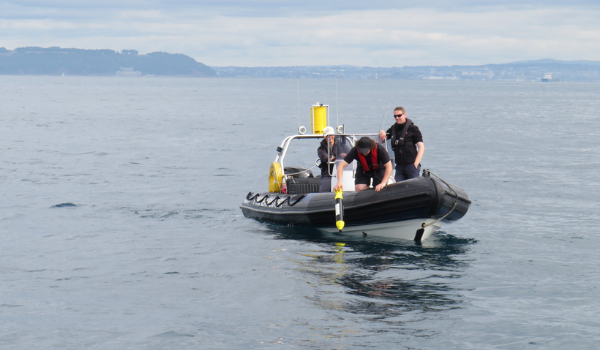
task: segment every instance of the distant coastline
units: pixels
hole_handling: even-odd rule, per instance
[[[382,68],[335,65],[325,66],[259,67],[211,67],[219,77],[260,78],[310,78],[369,79],[434,80],[498,81],[533,81],[540,82],[550,71],[555,81],[600,82],[600,61],[564,61],[544,59],[543,60],[523,61],[501,64],[492,64],[473,66],[413,66]]]
[[[106,49],[98,50],[52,47],[48,48],[34,47],[27,47],[10,50],[0,46],[0,75],[72,75],[137,77],[146,76],[216,77],[229,78],[288,78],[319,79],[328,78],[353,79],[447,80],[488,81],[541,81],[550,71],[555,81],[600,82],[600,61],[564,61],[548,59],[512,62],[512,63],[465,66],[415,66],[393,67],[364,67],[341,65],[270,67],[210,67],[186,55],[157,52],[141,55],[135,50],[124,50],[120,52]]]

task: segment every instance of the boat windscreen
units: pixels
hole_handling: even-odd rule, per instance
[[[334,155],[338,161],[343,159],[349,151],[353,146],[352,141],[346,136],[336,136],[334,146],[329,148],[330,155]]]
[[[284,166],[287,167],[310,169],[313,175],[317,175],[320,174],[320,169],[315,166],[315,159],[317,159],[317,153],[316,151],[319,146],[320,139],[308,139],[296,138],[292,140],[287,148],[287,151],[283,160]]]

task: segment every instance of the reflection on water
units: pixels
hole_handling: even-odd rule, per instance
[[[302,257],[296,260],[299,269],[313,278],[317,291],[313,300],[323,308],[348,313],[393,325],[400,325],[413,320],[421,320],[432,312],[432,317],[440,317],[439,312],[462,307],[461,291],[456,285],[455,280],[461,277],[470,264],[466,253],[476,241],[439,233],[434,235],[431,239],[421,244],[408,241],[384,240],[369,238],[340,241],[326,237],[312,231],[305,231],[282,227],[271,228],[279,239],[292,239],[315,243],[309,246],[310,251],[298,252]]]

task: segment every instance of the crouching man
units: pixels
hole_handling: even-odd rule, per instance
[[[379,147],[376,142],[368,137],[362,137],[357,143],[357,145],[350,150],[338,166],[337,171],[337,183],[333,191],[343,189],[343,174],[344,168],[354,160],[357,160],[358,165],[355,178],[355,191],[361,191],[367,189],[372,179],[375,191],[380,191],[387,183],[391,175],[393,167],[388,153],[383,147]]]

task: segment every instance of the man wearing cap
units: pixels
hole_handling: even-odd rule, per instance
[[[346,140],[339,137],[336,138],[334,130],[332,127],[328,126],[323,129],[324,140],[323,138],[317,151],[320,161],[321,174],[320,187],[320,192],[331,192],[331,176],[336,158],[340,158],[345,157],[350,147]]]
[[[383,147],[379,147],[376,142],[368,137],[363,137],[357,142],[357,146],[353,147],[344,158],[342,162],[338,165],[337,174],[337,183],[333,190],[343,189],[343,169],[355,159],[358,165],[355,177],[355,191],[361,191],[367,189],[372,179],[375,191],[379,191],[387,184],[392,172],[392,166],[390,158],[387,152]]]
[[[394,110],[395,123],[385,132],[381,129],[379,137],[382,142],[387,139],[391,139],[391,145],[395,155],[396,167],[395,181],[397,182],[419,176],[421,167],[420,163],[423,157],[425,150],[422,134],[419,129],[407,116],[405,109],[402,107],[396,107]]]

